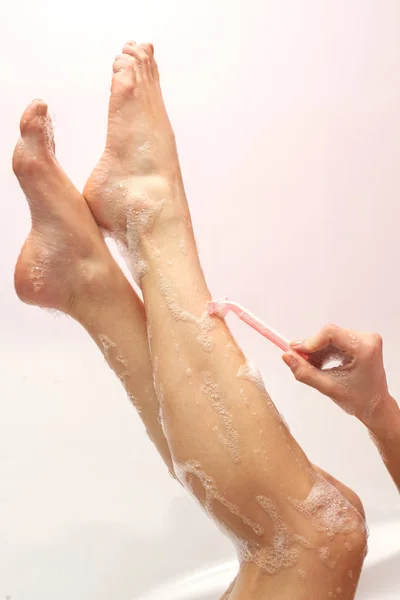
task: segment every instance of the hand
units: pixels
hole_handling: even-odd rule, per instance
[[[370,425],[376,408],[380,403],[384,403],[389,396],[385,372],[383,364],[382,339],[378,334],[351,331],[334,325],[326,325],[315,337],[299,342],[291,343],[292,350],[284,354],[282,358],[291,369],[296,379],[301,382],[311,386],[329,397],[348,413],[354,415],[366,425]],[[309,354],[308,361],[298,353]],[[334,362],[340,366],[328,366]]]

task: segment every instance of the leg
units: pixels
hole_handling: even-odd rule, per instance
[[[134,272],[141,278],[147,317],[151,326],[149,339],[166,434],[177,474],[237,543],[243,563],[231,599],[273,593],[275,598],[285,598],[289,588],[301,597],[322,597],[320,591],[352,599],[362,565],[365,536],[362,516],[335,488],[316,472],[288,430],[267,394],[255,369],[247,363],[223,321],[208,317],[205,311],[210,296],[200,267],[172,133],[162,100],[158,75],[151,47],[129,43],[115,63],[106,151],[83,192],[99,224],[110,231],[124,247]],[[345,560],[338,560],[346,545],[354,550]]]
[[[61,169],[55,158],[51,121],[47,115],[47,106],[38,100],[29,106],[21,120],[21,137],[14,154],[13,167],[29,203],[32,217],[32,230],[23,248],[16,267],[15,282],[17,293],[24,302],[49,308],[55,308],[75,318],[88,330],[109,364],[125,386],[129,396],[138,410],[150,436],[171,472],[173,468],[169,449],[159,419],[159,407],[153,385],[153,379],[147,339],[145,318],[143,305],[111,256],[85,201]],[[228,599],[233,587],[233,583],[223,597]]]
[[[32,230],[23,248],[16,267],[15,282],[18,295],[25,302],[45,307],[55,308],[72,316],[86,328],[125,387],[129,396],[137,408],[149,434],[168,467],[172,471],[171,457],[159,419],[159,404],[154,390],[143,305],[111,256],[85,201],[61,169],[55,158],[51,122],[47,114],[47,105],[37,100],[29,106],[21,120],[21,139],[15,150],[13,164],[15,173],[28,200],[32,217]]]

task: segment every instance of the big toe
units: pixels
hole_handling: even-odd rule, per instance
[[[20,123],[20,127],[21,137],[16,146],[13,157],[13,167],[15,174],[19,177],[31,173],[32,168],[42,164],[54,155],[55,150],[53,125],[50,117],[48,114],[48,105],[42,100],[34,100],[23,113]]]

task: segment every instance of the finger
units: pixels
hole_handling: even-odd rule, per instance
[[[289,351],[282,356],[283,360],[291,370],[296,380],[309,386],[330,397],[334,397],[336,389],[337,392],[337,382],[335,382],[329,374],[318,369],[313,366],[301,356],[295,352]]]
[[[354,349],[354,339],[355,335],[352,331],[330,324],[323,327],[314,337],[298,342],[296,341],[291,343],[291,347],[297,351],[301,350],[307,353],[311,353],[319,351],[329,346],[333,346],[342,352],[346,353]]]

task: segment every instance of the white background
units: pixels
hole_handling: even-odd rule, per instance
[[[131,600],[157,582],[234,556],[229,544],[166,473],[123,392],[86,333],[75,323],[18,303],[12,284],[14,263],[30,225],[28,208],[11,171],[11,154],[17,138],[19,115],[33,97],[44,97],[56,117],[57,155],[80,189],[103,149],[112,61],[127,39],[154,42],[167,104],[176,133],[202,261],[213,294],[239,301],[291,339],[313,334],[326,320],[359,329],[377,330],[384,336],[386,365],[392,394],[400,396],[399,340],[400,49],[400,3],[396,0],[157,0],[107,2],[24,0],[0,5],[1,36],[0,169],[2,216],[0,247],[1,332],[0,363],[0,600]],[[394,513],[399,499],[376,451],[362,427],[326,399],[296,383],[280,358],[280,353],[257,334],[229,320],[248,356],[259,364],[270,393],[311,459],[350,485],[362,496],[371,522]]]

